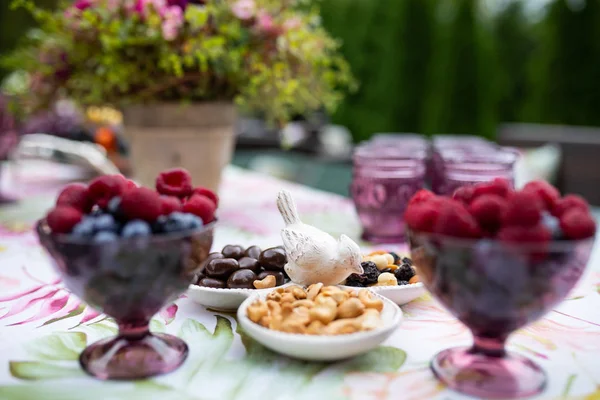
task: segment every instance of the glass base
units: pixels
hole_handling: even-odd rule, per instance
[[[96,342],[85,349],[80,357],[80,364],[87,373],[102,380],[133,380],[146,378],[171,372],[179,367],[186,360],[188,353],[188,347],[184,341],[172,335],[156,333],[146,335],[138,339],[130,339],[120,336],[109,338]]]
[[[543,391],[546,383],[546,376],[543,370],[533,362],[526,358],[517,354],[508,353],[503,356],[490,356],[476,352],[469,348],[451,348],[437,354],[432,361],[431,367],[435,375],[450,388],[462,393],[480,398],[497,399],[495,398],[512,399],[527,397],[539,394]]]

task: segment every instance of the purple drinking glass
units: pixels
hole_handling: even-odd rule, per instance
[[[199,266],[207,257],[212,247],[214,223],[192,231],[121,240],[105,243],[93,243],[65,235],[56,235],[51,233],[44,219],[35,227],[41,243],[52,257],[55,268],[61,276],[66,287],[92,307],[114,318],[119,328],[118,336],[104,339],[87,347],[80,356],[80,364],[87,373],[100,379],[111,379],[128,380],[145,378],[171,372],[180,366],[187,357],[188,348],[185,342],[173,335],[149,332],[150,319],[167,304],[176,300],[187,288],[194,278]]]
[[[512,332],[540,318],[565,298],[581,277],[589,260],[595,239],[576,241],[558,241],[542,244],[509,244],[490,239],[476,240],[465,240],[410,231],[408,235],[413,260],[419,267],[419,275],[427,288],[447,309],[471,330],[475,341],[472,347],[447,349],[437,354],[430,365],[436,376],[452,389],[480,398],[518,398],[532,396],[542,392],[546,383],[545,373],[538,365],[524,356],[505,351],[505,342]]]
[[[355,165],[353,179],[350,190],[363,230],[362,239],[374,243],[393,243],[405,241],[405,227],[403,219],[403,215],[409,200],[417,191],[423,188],[425,168],[422,162],[406,160],[405,161],[395,160],[396,165],[391,166]]]

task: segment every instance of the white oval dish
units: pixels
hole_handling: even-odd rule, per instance
[[[194,284],[190,284],[186,294],[192,301],[205,307],[216,311],[227,312],[236,311],[243,301],[253,294],[258,293],[267,293],[276,288],[260,289],[239,289],[217,288],[202,287]],[[285,287],[291,284],[289,283],[277,287]]]
[[[391,301],[381,296],[373,294],[384,302],[384,307],[381,315],[384,325],[383,327],[370,331],[331,336],[327,335],[310,335],[286,333],[268,329],[253,322],[247,317],[247,307],[258,299],[265,299],[268,293],[263,292],[254,294],[244,301],[238,309],[237,314],[238,322],[249,336],[271,350],[294,358],[312,361],[332,361],[345,359],[365,353],[377,347],[393,334],[403,318],[402,312],[398,306]]]
[[[426,293],[426,289],[422,282],[412,284],[399,286],[372,286],[367,288],[374,292],[392,301],[400,306],[404,305],[418,298]],[[355,287],[341,285],[342,288],[359,289]]]

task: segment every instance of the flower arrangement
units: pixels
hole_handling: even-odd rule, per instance
[[[30,33],[22,47],[4,60],[7,66],[28,72],[27,99],[31,105],[46,106],[57,99],[69,97],[84,105],[120,105],[136,103],[185,101],[189,102],[234,101],[245,111],[257,114],[272,122],[284,122],[293,116],[324,108],[331,111],[339,104],[345,91],[355,85],[348,64],[338,52],[339,44],[321,26],[318,8],[313,3],[300,0],[82,0],[62,4],[56,12],[37,8],[32,0],[14,0],[12,6],[28,9],[41,26]]]

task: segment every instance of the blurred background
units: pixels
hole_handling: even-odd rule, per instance
[[[368,139],[377,132],[413,132],[427,134],[467,134],[479,136],[523,150],[530,173],[553,179],[562,191],[582,194],[593,203],[600,204],[600,189],[594,187],[600,176],[600,127],[600,55],[600,2],[596,0],[326,0],[321,3],[323,22],[328,30],[343,42],[342,50],[360,84],[359,89],[348,97],[335,116],[315,115],[300,117],[281,131],[275,131],[250,116],[240,121],[234,164],[347,196],[352,173],[351,144]],[[22,11],[9,11],[9,0],[0,3],[0,55],[14,48],[25,31],[33,25],[31,19]],[[37,4],[52,7],[55,0],[38,0]],[[0,69],[0,78],[11,72]]]

